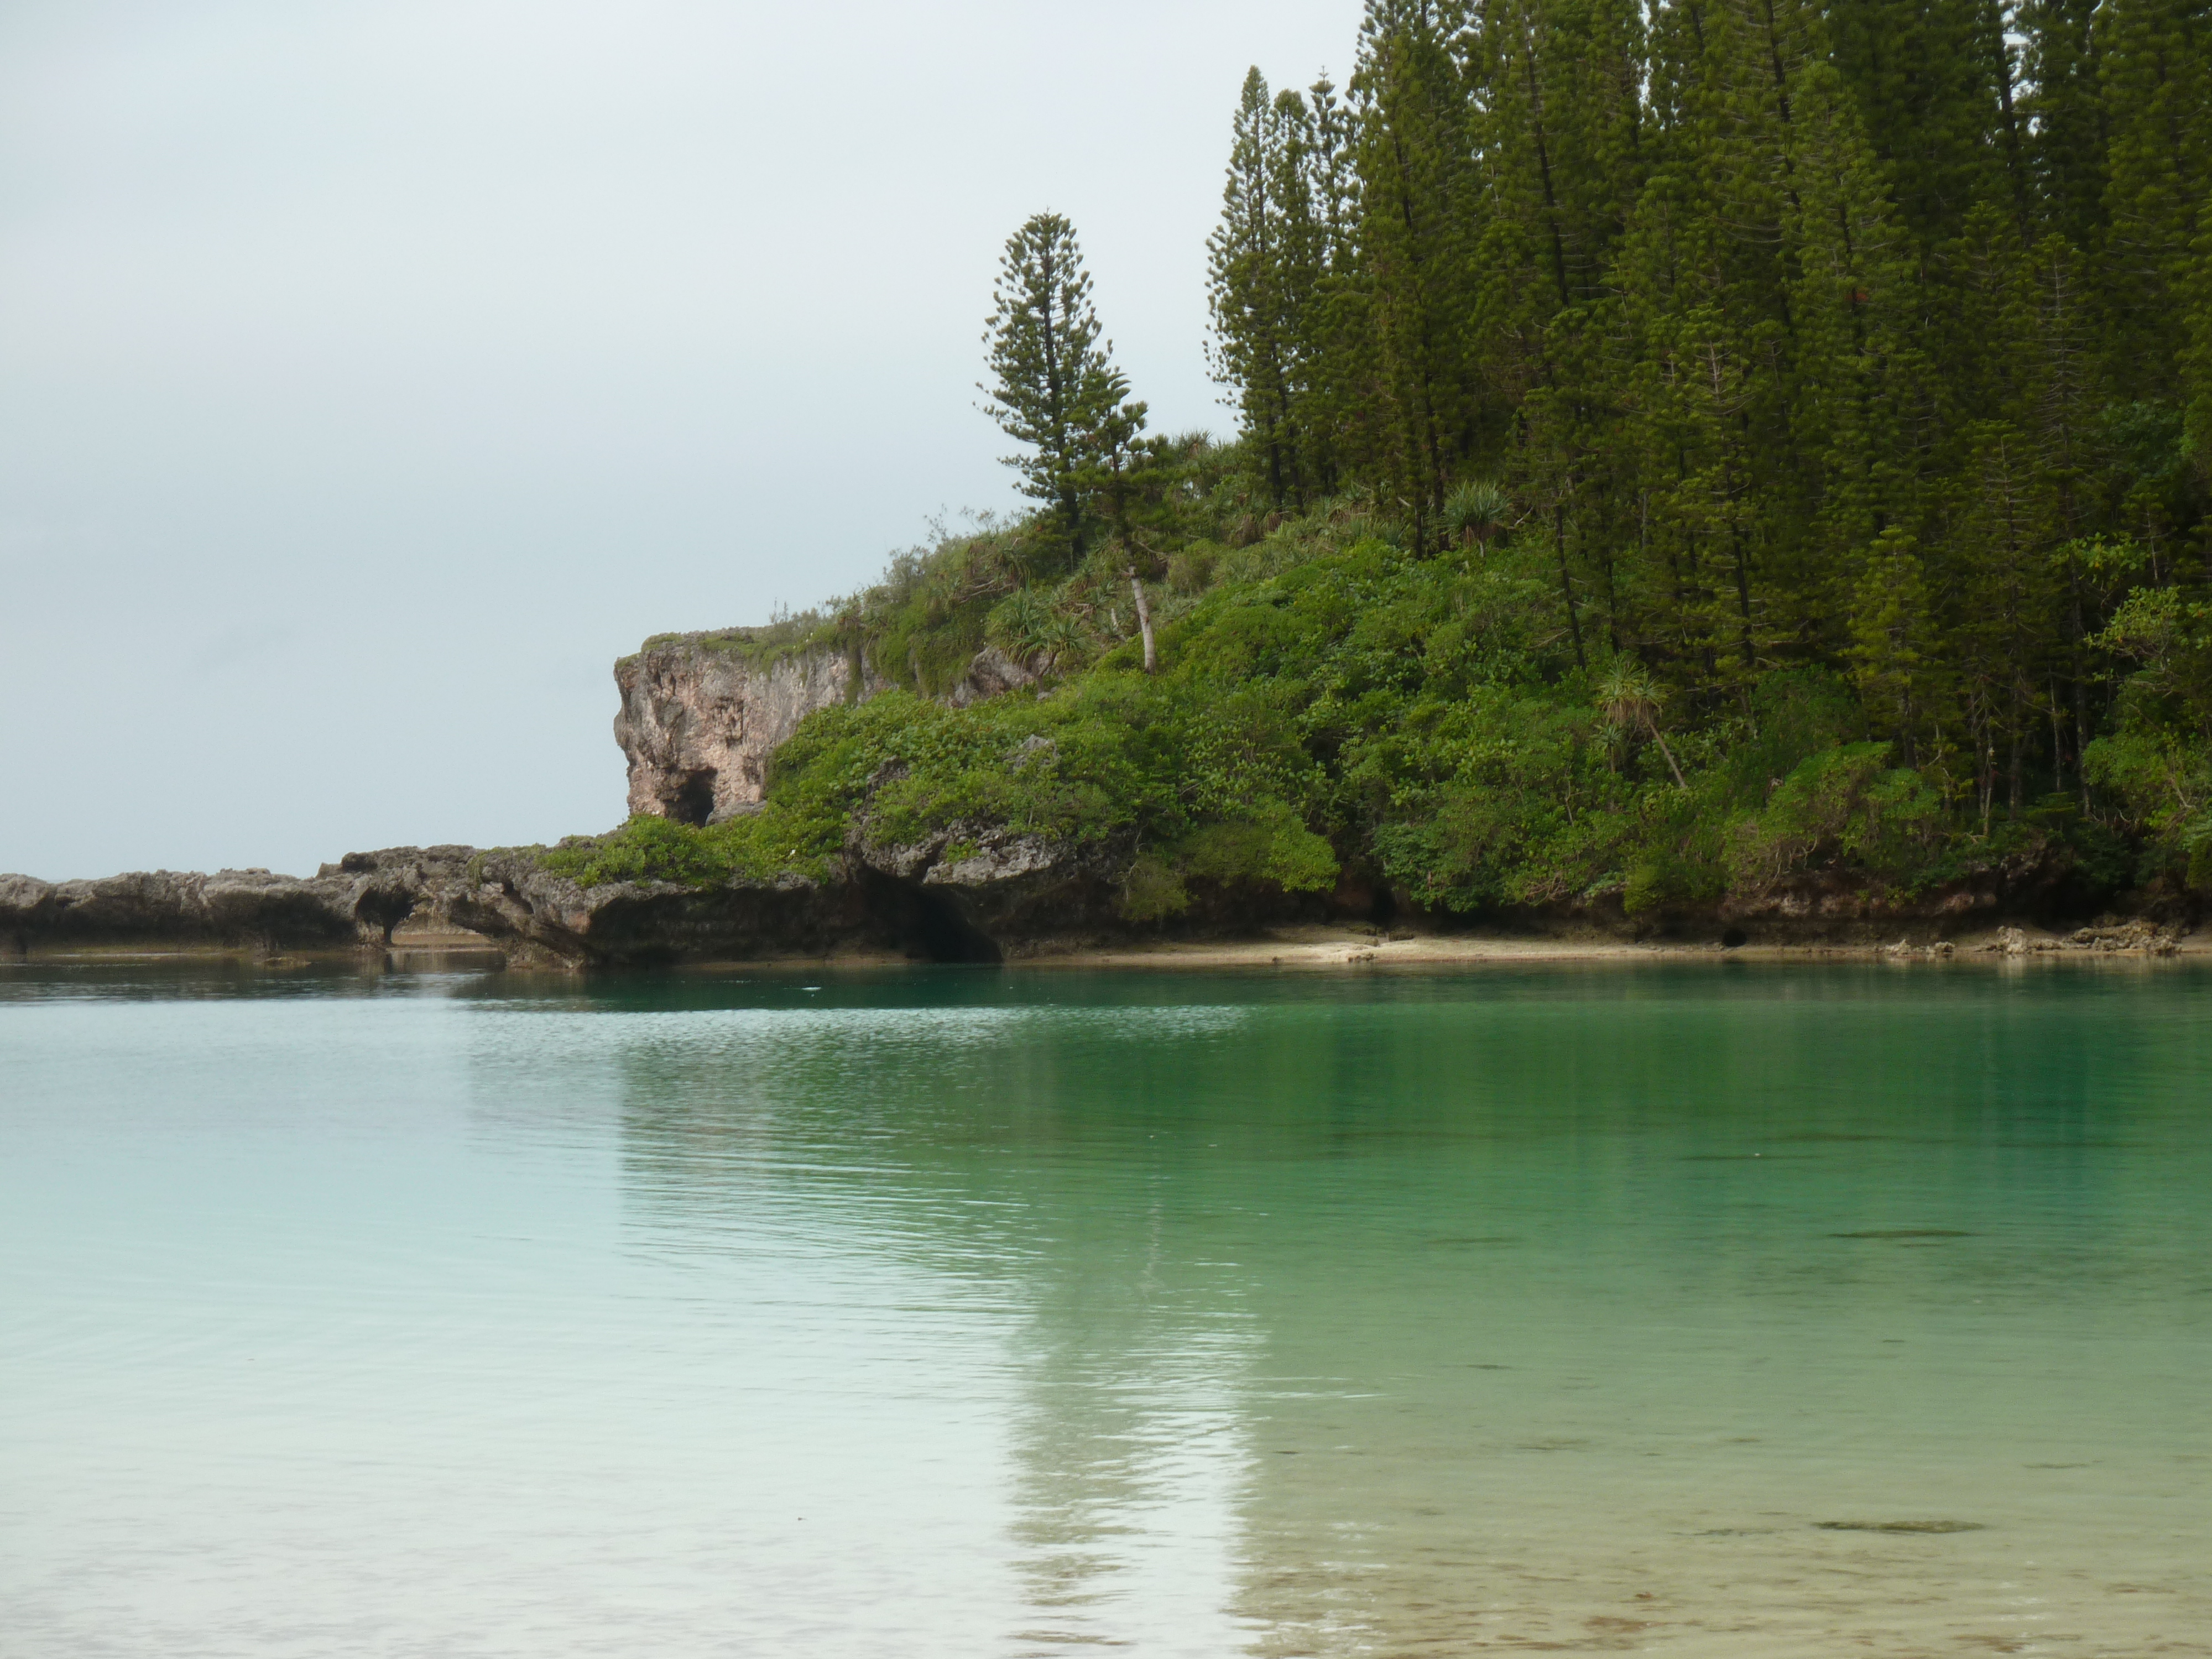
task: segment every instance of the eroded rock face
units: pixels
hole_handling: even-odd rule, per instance
[[[265,870],[227,870],[212,873],[154,872],[52,884],[22,876],[0,876],[0,946],[19,954],[40,946],[128,945],[241,946],[278,950],[386,944],[396,924],[419,912],[425,921],[445,921],[444,900],[464,884],[470,848],[446,847],[351,854],[307,879],[274,874]]]
[[[954,689],[948,700],[957,708],[1009,691],[1033,687],[1039,684],[1040,675],[1033,664],[1018,660],[993,646],[987,645],[974,656],[961,683]]]
[[[754,650],[743,630],[661,639],[615,665],[622,700],[613,731],[629,761],[629,811],[699,823],[721,821],[762,801],[768,758],[808,714],[882,690],[844,654],[814,651],[769,658]]]
[[[838,703],[865,701],[894,683],[839,652],[822,651],[772,654],[761,647],[751,629],[658,638],[614,669],[622,700],[613,732],[629,762],[629,811],[696,823],[719,823],[762,801],[769,758],[809,714]],[[957,707],[1039,684],[1036,669],[988,646],[976,653],[963,679],[944,700]]]
[[[587,888],[543,869],[530,851],[480,853],[461,846],[349,854],[308,878],[233,870],[211,875],[160,872],[57,884],[0,874],[0,956],[108,949],[235,949],[269,954],[302,951],[492,948],[512,965],[585,967],[882,952],[952,961],[994,960],[1046,936],[1066,938],[1111,895],[1101,856],[987,829],[967,836],[943,831],[919,849],[871,848],[828,882],[790,876],[697,888],[666,882],[617,882]]]
[[[230,948],[270,952],[330,949],[456,948],[471,943],[495,950],[512,964],[580,966],[833,953],[849,949],[902,949],[907,942],[851,883],[817,884],[797,878],[696,889],[669,883],[616,883],[587,889],[543,870],[528,853],[479,853],[461,846],[354,853],[305,879],[257,871],[205,874],[156,872],[52,884],[22,876],[0,876],[0,952],[16,956],[94,948]]]

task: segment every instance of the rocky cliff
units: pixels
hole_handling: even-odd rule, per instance
[[[895,684],[848,654],[833,650],[779,650],[761,637],[762,630],[734,630],[657,637],[614,667],[621,702],[613,732],[629,762],[629,811],[696,823],[720,822],[762,801],[769,757],[810,713],[839,703],[863,701]],[[957,705],[1036,683],[1035,672],[986,647],[948,699]]]
[[[662,637],[615,665],[621,703],[614,722],[614,734],[629,760],[629,811],[696,823],[719,822],[762,800],[768,758],[807,714],[836,703],[856,701],[880,687],[845,653],[816,651],[770,654],[747,629]]]

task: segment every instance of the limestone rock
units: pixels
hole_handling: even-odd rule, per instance
[[[1041,677],[1031,665],[1012,658],[994,646],[987,645],[975,654],[962,681],[955,687],[948,700],[956,707],[963,707],[994,696],[1036,685]]]
[[[886,913],[888,923],[940,959],[991,960],[1052,941],[1102,937],[1119,932],[1117,877],[1127,860],[1127,849],[1116,845],[1065,842],[988,823],[962,823],[936,830],[916,842],[893,844],[876,836],[872,813],[857,814],[848,843],[848,861],[872,890],[874,903]]]
[[[486,854],[477,861],[476,879],[447,900],[448,913],[458,924],[507,943],[522,962],[587,965],[621,965],[798,955],[828,955],[840,949],[891,944],[879,938],[872,917],[847,883],[822,884],[792,876],[765,882],[734,882],[702,889],[664,882],[617,882],[586,889],[543,870],[528,853]]]
[[[27,877],[0,877],[0,940],[21,954],[35,946],[245,946],[266,951],[385,944],[395,924],[459,882],[468,848],[441,848],[349,856],[307,879],[275,874],[264,869],[218,871],[212,875],[158,871],[49,884]]]
[[[824,707],[867,700],[893,683],[840,651],[775,652],[763,643],[757,629],[732,630],[659,637],[615,665],[621,701],[613,732],[629,763],[629,811],[696,823],[718,823],[757,806],[762,801],[769,758],[807,715]],[[988,645],[975,654],[963,678],[945,700],[957,708],[1039,683],[1036,668]]]
[[[751,629],[658,638],[614,667],[622,701],[613,731],[629,761],[629,811],[696,823],[720,822],[761,802],[769,757],[809,714],[872,694],[884,686],[842,653],[821,651],[775,654],[762,647]]]
[[[531,852],[481,853],[459,846],[350,854],[307,879],[246,870],[205,875],[160,872],[54,884],[21,876],[0,876],[0,951],[16,955],[105,948],[280,951],[495,948],[511,963],[572,966],[821,954],[854,946],[898,947],[902,941],[872,913],[851,883],[821,884],[794,878],[700,890],[667,883],[614,883],[586,890],[542,869]]]

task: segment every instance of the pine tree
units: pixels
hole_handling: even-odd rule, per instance
[[[1474,172],[1467,126],[1467,106],[1450,46],[1462,20],[1456,9],[1432,0],[1370,0],[1362,27],[1361,60],[1352,82],[1358,120],[1358,164],[1361,184],[1358,248],[1375,391],[1382,417],[1372,432],[1375,468],[1389,499],[1408,514],[1416,546],[1425,546],[1457,464],[1477,447],[1484,414],[1468,353],[1473,277]]]
[[[1509,295],[1522,295],[1528,314],[1546,315],[1599,297],[1613,251],[1643,180],[1640,82],[1644,47],[1641,9],[1621,0],[1486,0],[1467,40],[1473,143],[1482,160],[1486,234],[1481,253],[1489,307],[1501,318],[1513,314]]]
[[[2100,46],[2097,0],[2027,0],[2014,20],[2025,37],[2021,118],[2030,128],[2027,152],[2037,231],[2061,234],[2077,248],[2093,248],[2103,240],[2108,130],[2100,68]]]
[[[1871,147],[1892,181],[1892,199],[1900,229],[1925,250],[1956,238],[1976,204],[2002,201],[2027,231],[2028,197],[2024,137],[2014,103],[2014,70],[1993,0],[1854,0],[1826,12],[1832,63],[1849,86]]]
[[[1246,430],[1257,444],[1275,506],[1302,505],[1316,468],[1316,445],[1304,429],[1312,415],[1310,374],[1326,235],[1316,217],[1306,165],[1314,135],[1303,100],[1292,91],[1271,100],[1265,80],[1255,67],[1249,72],[1235,122],[1221,222],[1206,244],[1216,380],[1236,387]]]
[[[1819,55],[1819,19],[1787,1],[1724,0],[1715,5],[1678,3],[1659,13],[1652,33],[1650,101],[1658,128],[1652,168],[1620,244],[1612,280],[1622,304],[1626,419],[1623,438],[1638,457],[1638,547],[1662,611],[1655,656],[1681,678],[1735,691],[1775,659],[1778,647],[1799,648],[1818,574],[1805,568],[1808,528],[1820,507],[1820,470],[1805,458],[1791,404],[1804,343],[1792,308],[1791,282],[1806,213],[1798,167],[1798,76]]]
[[[1620,0],[1486,0],[1464,41],[1474,147],[1481,161],[1480,238],[1474,258],[1475,372],[1487,394],[1518,404],[1503,468],[1533,518],[1548,525],[1571,641],[1583,649],[1578,604],[1595,604],[1615,649],[1633,623],[1617,557],[1630,497],[1619,429],[1622,395],[1604,343],[1616,311],[1605,279],[1644,173],[1639,90],[1643,49],[1641,10]]]
[[[2212,189],[2212,0],[2112,0],[2103,23],[2100,70],[2107,131],[2105,253],[2114,331],[2114,371],[2124,394],[2137,399],[2188,400],[2181,374],[2195,362],[2191,325],[2204,297],[2206,264],[2212,253],[2205,240],[2207,195]]]
[[[1353,116],[1338,97],[1336,87],[1324,75],[1309,88],[1306,98],[1308,143],[1303,159],[1304,195],[1311,206],[1317,252],[1315,290],[1304,320],[1302,343],[1308,366],[1300,422],[1317,490],[1334,492],[1346,471],[1376,447],[1367,437],[1372,353],[1369,309],[1361,280],[1358,242],[1361,209]]]
[[[1851,613],[1851,640],[1847,653],[1874,727],[1896,744],[1899,760],[1911,766],[1927,757],[1934,720],[1942,713],[1946,686],[1940,662],[1933,603],[1912,537],[1900,528],[1885,532],[1872,548],[1856,586]]]
[[[1043,213],[1033,216],[1006,244],[985,338],[994,384],[978,386],[991,398],[988,411],[1008,435],[1033,451],[1006,460],[1022,473],[1024,492],[1052,506],[1060,534],[1071,556],[1080,557],[1090,526],[1085,495],[1144,422],[1144,404],[1129,403],[1126,380],[1110,362],[1111,342],[1103,338],[1074,228],[1061,215]]]
[[[1911,323],[1922,303],[1910,230],[1899,226],[1890,168],[1877,157],[1844,78],[1832,65],[1815,60],[1796,76],[1789,155],[1791,185],[1781,228],[1791,275],[1786,291],[1790,326],[1787,415],[1801,465],[1796,483],[1811,509],[1793,567],[1779,574],[1792,591],[1794,622],[1838,612],[1857,553],[1893,526],[1917,533],[1923,512],[1902,418],[1920,398]]]

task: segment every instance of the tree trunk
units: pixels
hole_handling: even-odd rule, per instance
[[[1647,728],[1651,737],[1660,748],[1679,788],[1687,793],[1686,782],[1662,735],[1655,723],[1647,720]]]
[[[2059,697],[2055,678],[2050,684],[2050,715],[2052,748],[2053,789],[2063,794],[2066,789]]]
[[[1144,670],[1149,675],[1157,672],[1156,641],[1143,584],[1131,564],[1125,572],[1131,584],[1143,643]]]
[[[2022,807],[2022,742],[2019,707],[2016,701],[2009,733],[2008,774],[2008,821],[2017,821]]]
[[[1562,596],[1578,670],[1588,671],[1576,608],[1571,574],[1564,538],[1563,508],[1554,504],[1554,532],[1556,550],[1558,554]]]
[[[2069,560],[2069,635],[2071,703],[2075,731],[2076,778],[2084,818],[2092,813],[2090,783],[2086,764],[2086,751],[2091,741],[2086,706],[2085,669],[2081,653],[2086,634],[2078,568]]]

